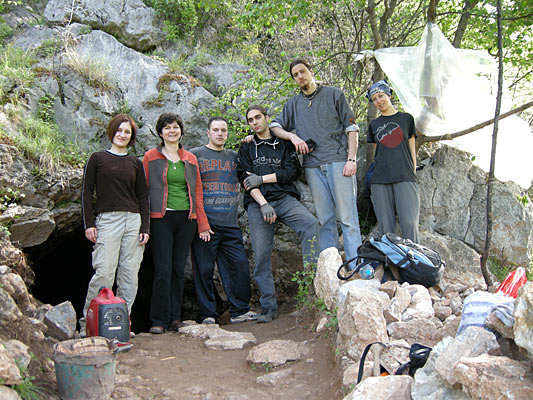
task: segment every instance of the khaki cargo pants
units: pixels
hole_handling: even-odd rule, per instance
[[[83,312],[84,318],[91,302],[98,294],[102,287],[112,288],[116,277],[117,289],[117,296],[123,298],[126,302],[130,313],[137,293],[138,285],[138,273],[143,256],[144,246],[139,246],[139,238],[141,222],[140,214],[136,213],[118,211],[116,212],[106,212],[98,214],[96,218],[97,240],[93,248],[92,263],[95,272],[90,282]]]

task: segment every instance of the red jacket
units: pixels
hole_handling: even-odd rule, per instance
[[[162,148],[159,146],[146,152],[143,159],[143,164],[149,193],[150,203],[150,218],[162,218],[165,214],[167,206],[168,188],[167,180],[168,162],[167,158],[162,153]],[[185,167],[184,169],[185,179],[187,184],[190,203],[189,219],[197,219],[199,233],[211,229],[203,206],[203,192],[199,168],[196,156],[186,150],[180,145],[178,152],[179,156]]]

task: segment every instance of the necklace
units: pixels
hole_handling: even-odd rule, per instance
[[[177,159],[175,162],[172,158],[170,154],[166,148],[163,148],[163,153],[168,160],[172,163],[174,171],[175,169],[176,171],[176,162],[177,164],[180,160],[179,156],[178,154]]]
[[[312,104],[312,99],[315,97],[319,90],[321,85],[317,84],[316,90],[311,94],[310,95],[306,95],[303,91],[301,93],[303,97],[307,100],[308,100],[308,106],[306,107],[310,108]]]

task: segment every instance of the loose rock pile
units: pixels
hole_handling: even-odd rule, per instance
[[[464,399],[468,398],[491,399],[533,399],[533,379],[531,339],[533,332],[533,283],[529,283],[520,289],[515,308],[515,321],[512,330],[493,314],[489,315],[490,326],[496,333],[474,326],[467,327],[457,338],[456,333],[460,322],[464,299],[482,286],[471,287],[458,282],[471,282],[473,277],[455,280],[449,277],[457,277],[456,271],[447,272],[439,285],[428,290],[424,286],[391,281],[381,284],[378,279],[341,282],[336,276],[336,271],[341,262],[337,249],[331,248],[321,253],[314,285],[317,295],[322,298],[330,311],[336,310],[338,321],[337,345],[346,354],[339,360],[344,372],[343,383],[347,389],[355,388],[345,399]],[[372,357],[366,358],[362,382],[356,386],[356,379],[361,355],[366,345],[377,341],[408,349],[411,344],[419,343],[433,348],[426,365],[416,372],[414,379],[408,376],[369,377],[373,369]],[[406,359],[404,350],[404,357],[398,356],[388,363],[395,371]]]

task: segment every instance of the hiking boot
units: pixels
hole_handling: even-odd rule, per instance
[[[202,320],[202,324],[216,324],[215,318],[211,317],[207,317]]]
[[[269,311],[262,312],[260,316],[257,318],[257,322],[260,323],[267,323],[271,322],[278,317],[278,311],[276,310],[267,310]]]
[[[243,314],[233,317],[230,318],[230,323],[234,324],[244,322],[256,320],[258,318],[258,314],[257,313],[250,310],[250,311],[247,312]]]

